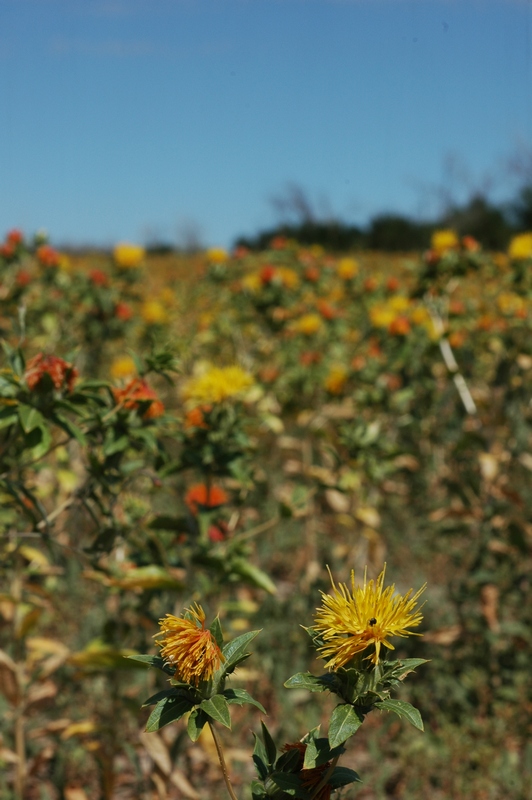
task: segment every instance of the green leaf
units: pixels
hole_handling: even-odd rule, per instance
[[[413,726],[422,731],[424,731],[423,722],[419,711],[409,703],[404,701],[393,699],[387,699],[374,703],[375,707],[396,713],[399,717],[407,719]]]
[[[15,423],[19,418],[17,413],[13,406],[3,408],[0,412],[0,429],[7,427]]]
[[[259,800],[267,796],[266,790],[260,781],[252,780],[250,785],[252,796],[252,800]]]
[[[194,698],[189,688],[179,687],[174,687],[157,692],[146,700],[141,707],[145,707],[156,704],[160,701],[168,697],[182,697],[190,699],[193,705],[195,704]]]
[[[354,770],[343,767],[336,767],[329,779],[328,783],[334,790],[354,782],[362,782],[360,777]]]
[[[206,713],[200,709],[194,709],[189,716],[187,727],[187,732],[190,738],[193,742],[197,741],[204,727],[208,721],[208,717]]]
[[[149,717],[145,728],[146,732],[153,732],[172,722],[179,720],[185,713],[189,712],[194,705],[193,701],[183,696],[173,696],[164,698],[158,702]]]
[[[56,413],[53,418],[54,422],[73,438],[75,438],[83,447],[88,443],[82,430],[68,419]]]
[[[290,796],[302,800],[308,800],[309,796],[309,792],[303,788],[300,776],[292,773],[276,772],[271,775],[271,779],[276,785]]]
[[[44,419],[41,413],[35,408],[19,402],[18,409],[18,414],[21,426],[25,433],[29,433],[36,428],[41,428],[44,424]]]
[[[271,594],[276,594],[277,590],[275,585],[271,579],[266,573],[243,558],[234,558],[231,562],[231,570],[255,586],[264,590]]]
[[[301,756],[299,749],[290,749],[283,753],[277,760],[275,766],[276,770],[289,773],[298,772],[298,767]]]
[[[268,776],[268,758],[265,747],[261,739],[254,733],[253,734],[255,743],[252,758],[257,770],[259,777],[263,780]]]
[[[256,707],[265,714],[267,713],[263,706],[249,694],[246,690],[239,688],[230,688],[224,690],[222,693],[229,704],[236,704],[241,706],[247,703]]]
[[[200,708],[213,719],[219,722],[227,728],[231,728],[231,721],[228,703],[225,697],[220,694],[216,694],[208,699],[201,702]]]
[[[176,668],[164,662],[164,660],[158,656],[138,654],[128,656],[128,658],[134,661],[140,662],[152,667],[160,669],[168,675],[174,676]]]
[[[277,756],[277,749],[275,744],[265,724],[261,720],[261,725],[266,756],[266,761],[271,768],[275,763]]]
[[[393,677],[401,678],[405,676],[422,664],[428,663],[428,659],[415,658],[410,659],[402,659],[396,662],[392,672]]]
[[[129,437],[125,435],[120,436],[116,439],[112,437],[112,433],[107,439],[103,447],[103,454],[107,457],[119,452],[123,452],[128,446],[129,442]]]
[[[310,673],[297,673],[289,678],[284,684],[284,687],[290,689],[304,689],[311,692],[322,692],[330,689],[330,687],[325,684],[323,677],[329,677],[327,676],[315,676]]]
[[[345,752],[345,748],[342,744],[332,749],[327,738],[322,737],[314,739],[314,738],[309,739],[305,753],[304,762],[303,766],[305,769],[320,766],[335,758]]]
[[[223,633],[218,615],[213,621],[209,628],[209,629],[215,640],[219,648],[222,649],[224,644]]]
[[[225,661],[221,669],[223,674],[226,675],[233,671],[237,664],[250,655],[247,651],[247,646],[260,632],[260,630],[255,630],[241,635],[224,645],[222,651]]]
[[[331,747],[335,747],[342,744],[351,736],[355,733],[362,724],[362,720],[351,705],[345,704],[336,706],[330,718],[328,739]]]

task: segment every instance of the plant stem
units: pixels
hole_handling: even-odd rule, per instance
[[[232,800],[238,800],[232,786],[229,776],[227,767],[223,753],[221,743],[215,730],[213,724],[210,720],[208,723],[215,745],[223,776],[229,794]]]

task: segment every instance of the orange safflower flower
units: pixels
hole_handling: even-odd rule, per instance
[[[102,270],[98,269],[92,269],[89,273],[89,279],[93,285],[102,287],[109,285],[109,278],[106,273]]]
[[[126,409],[130,409],[139,410],[143,404],[149,401],[150,405],[143,411],[142,416],[145,419],[153,419],[160,416],[164,413],[164,406],[153,389],[149,387],[145,380],[141,378],[132,378],[124,388],[114,388],[112,391],[115,402]]]
[[[16,247],[18,245],[22,243],[24,238],[23,233],[18,229],[12,229],[7,233],[6,238],[6,242]]]
[[[36,252],[36,256],[40,264],[45,267],[50,268],[58,267],[60,263],[60,255],[55,249],[48,245],[41,245]]]
[[[75,379],[78,375],[78,371],[73,366],[57,356],[47,355],[40,353],[32,358],[27,364],[24,378],[29,389],[33,390],[38,387],[46,376],[50,378],[55,389],[72,392]]]
[[[260,280],[262,285],[266,285],[272,281],[276,275],[276,268],[272,265],[266,265],[261,268],[260,274]]]
[[[188,489],[185,498],[185,503],[193,514],[197,514],[200,510],[216,508],[228,502],[228,497],[225,491],[221,487],[213,486],[208,487],[204,484],[195,484]]]
[[[211,406],[196,406],[185,413],[184,425],[185,429],[192,428],[200,428],[207,429],[208,426],[205,420],[204,413],[207,413],[211,410]]]
[[[393,319],[389,325],[388,330],[391,335],[401,336],[405,336],[410,332],[411,328],[410,324],[409,319],[405,316],[400,315]]]
[[[114,310],[114,314],[116,318],[124,322],[129,320],[133,315],[133,311],[129,305],[121,301],[116,303]]]
[[[159,621],[160,631],[156,636],[160,639],[156,643],[161,649],[160,654],[164,661],[175,668],[175,678],[197,687],[201,682],[210,680],[225,659],[210,630],[205,628],[205,613],[200,605],[196,604],[184,611],[184,617],[178,617],[168,614]]]

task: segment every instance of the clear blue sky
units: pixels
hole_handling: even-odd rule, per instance
[[[504,160],[519,148],[532,148],[532,1],[523,0],[0,0],[0,234],[15,225],[30,233],[44,226],[55,243],[112,243],[118,240],[143,241],[148,234],[175,241],[191,226],[199,226],[204,244],[228,246],[238,234],[251,234],[277,221],[270,201],[291,182],[302,186],[317,207],[357,224],[382,211],[431,214],[436,208],[431,188],[442,185],[459,194],[493,173],[497,198],[512,187],[505,181]],[[450,175],[443,164],[451,153],[456,167]],[[464,164],[469,177],[459,177]]]

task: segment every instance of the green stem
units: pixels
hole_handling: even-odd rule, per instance
[[[229,776],[228,771],[223,752],[222,746],[214,727],[213,723],[209,720],[208,724],[213,738],[225,783],[229,794],[232,800],[238,800],[232,786]]]

